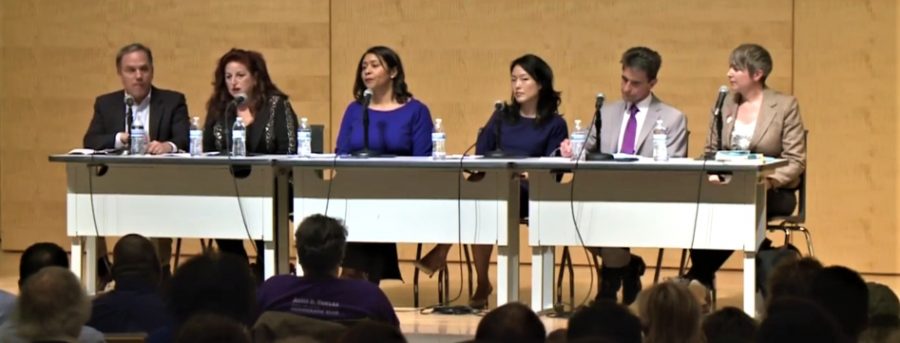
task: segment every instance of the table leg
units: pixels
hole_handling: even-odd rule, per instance
[[[531,308],[536,312],[542,311],[546,309],[553,308],[553,296],[554,262],[554,247],[546,246],[536,246],[532,248],[532,285]]]

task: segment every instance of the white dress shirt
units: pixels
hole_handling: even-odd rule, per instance
[[[144,100],[139,103],[132,105],[132,111],[133,121],[140,121],[143,125],[145,134],[149,138],[150,126],[150,102],[152,94],[152,89]],[[126,132],[130,132],[126,121],[124,130],[116,135],[115,148],[120,149],[125,148],[125,144],[122,141],[122,135]],[[177,146],[171,142],[167,142],[170,146],[173,152],[177,152],[178,150]],[[128,109],[128,105],[124,105],[124,101],[122,102],[127,114]]]
[[[637,122],[635,134],[634,148],[635,154],[640,143],[637,141],[644,121],[647,115],[650,103],[652,98],[652,94],[648,94],[644,99],[636,103],[638,110],[635,117]],[[617,151],[621,153],[623,140],[630,115],[629,109],[630,109],[632,103],[626,103],[625,110],[623,113],[623,119],[618,138]]]

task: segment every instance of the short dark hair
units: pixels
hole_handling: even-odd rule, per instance
[[[754,342],[757,330],[757,323],[742,310],[734,307],[725,307],[711,314],[704,319],[702,325],[702,329],[706,337],[708,343],[745,342]]]
[[[844,341],[839,328],[833,317],[819,306],[811,301],[806,299],[786,297],[775,301],[769,306],[767,315],[760,325],[755,342],[766,343],[816,342],[825,343],[836,343]]]
[[[640,319],[623,306],[610,300],[598,300],[589,306],[580,308],[568,321],[567,339],[572,340],[590,337],[600,337],[623,343],[640,343],[642,339],[641,324]]]
[[[481,319],[477,328],[475,338],[478,341],[487,341],[501,343],[505,342],[516,343],[544,342],[546,338],[546,331],[543,324],[534,312],[522,303],[512,302],[499,307],[491,311]]]
[[[513,60],[510,64],[509,70],[511,73],[516,66],[521,67],[541,88],[538,94],[537,111],[535,123],[539,125],[548,122],[554,115],[559,115],[558,110],[561,103],[561,93],[554,88],[554,75],[552,70],[548,63],[538,56],[533,54],[527,54]],[[514,95],[511,94],[510,103],[506,108],[504,115],[505,120],[514,123],[520,118],[520,109],[521,105],[517,102]]]
[[[855,340],[866,327],[868,318],[868,288],[860,275],[854,270],[841,266],[829,266],[817,273],[811,285],[811,294],[814,301],[821,306],[835,318],[845,335]]]
[[[65,268],[69,268],[69,262],[68,255],[63,248],[53,243],[45,242],[40,242],[32,245],[27,248],[21,257],[19,268],[19,285],[22,285],[28,277],[36,273],[42,268],[50,266],[56,266]]]
[[[346,245],[347,230],[339,220],[319,214],[315,214],[304,219],[300,224],[295,234],[295,239],[298,256],[298,260],[306,274],[312,276],[327,274],[339,266],[344,256]]]
[[[158,283],[161,272],[161,264],[156,254],[156,249],[150,240],[138,234],[128,234],[119,239],[114,248],[113,253],[113,258],[112,275],[114,279],[118,279],[122,277],[134,277],[141,278],[148,282]]]
[[[809,298],[810,288],[813,279],[817,273],[823,269],[823,265],[816,259],[812,257],[805,257],[798,260],[786,260],[777,264],[768,278],[767,283],[768,294],[766,300],[768,304],[780,298],[789,297]]]
[[[246,260],[231,254],[207,253],[189,260],[179,267],[174,274],[170,282],[168,296],[169,306],[178,324],[186,322],[188,318],[195,314],[207,312],[221,315],[234,319],[246,325],[251,324],[255,309],[256,298],[256,283]]]
[[[150,48],[140,43],[132,43],[121,48],[118,52],[116,56],[116,66],[118,71],[121,67],[121,62],[124,55],[128,54],[133,52],[140,51],[144,52],[147,56],[149,65],[152,69],[153,65],[153,57],[152,52]]]
[[[646,47],[632,47],[623,54],[620,62],[623,68],[629,68],[642,70],[646,73],[649,81],[655,80],[661,67],[662,60],[659,53]]]
[[[766,80],[773,70],[773,61],[769,52],[763,46],[756,44],[742,44],[733,50],[729,58],[729,65],[736,70],[741,70],[746,71],[752,76],[758,70],[763,72],[760,82],[765,85]]]
[[[408,90],[408,86],[405,80],[405,74],[402,62],[398,54],[391,48],[384,46],[374,46],[366,50],[360,57],[357,67],[353,91],[354,98],[362,104],[366,87],[362,78],[362,64],[366,55],[373,54],[377,56],[379,60],[383,62],[385,69],[389,72],[393,70],[397,72],[396,76],[392,79],[394,98],[398,103],[405,103],[414,95]]]

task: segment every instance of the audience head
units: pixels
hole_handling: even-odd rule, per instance
[[[337,272],[345,253],[347,230],[339,220],[319,214],[315,214],[304,219],[300,224],[295,234],[295,239],[299,262],[303,269],[304,275],[312,277],[337,276]]]
[[[868,308],[869,318],[873,318],[879,316],[891,316],[896,317],[900,316],[900,300],[894,292],[888,287],[882,284],[872,282],[868,282],[867,285],[869,297]]]
[[[170,283],[168,299],[170,307],[177,323],[183,323],[191,316],[202,313],[211,313],[221,315],[235,320],[246,325],[250,324],[254,311],[256,293],[256,284],[246,260],[230,254],[207,253],[189,260],[177,269]]]
[[[260,112],[267,103],[266,98],[273,95],[287,97],[273,82],[268,71],[265,59],[262,54],[256,51],[233,48],[220,57],[214,72],[213,93],[207,103],[207,123],[220,117],[233,99],[239,95],[245,96],[247,105],[256,113]]]
[[[55,266],[65,268],[69,268],[69,264],[68,255],[64,249],[53,243],[44,242],[40,243],[36,243],[28,247],[24,252],[21,257],[19,268],[19,285],[22,286],[28,277],[36,273],[44,267]]]
[[[769,52],[763,47],[757,44],[742,44],[733,50],[729,58],[729,69],[728,76],[732,83],[732,89],[739,92],[744,90],[753,85],[760,85],[764,87],[766,84],[766,80],[771,73],[773,68],[773,61]]]
[[[124,89],[126,93],[132,96],[138,101],[144,100],[151,91],[154,71],[153,64],[153,58],[151,50],[142,44],[138,43],[132,43],[121,48],[116,56],[116,61],[117,73],[121,80]]]
[[[156,249],[150,240],[138,234],[128,234],[120,239],[114,247],[113,256],[114,263],[112,267],[112,275],[114,279],[118,281],[124,278],[135,279],[135,278],[158,285],[161,272],[161,266],[156,254]]]
[[[657,82],[657,76],[662,63],[660,54],[655,51],[645,47],[635,47],[628,49],[621,57],[622,73],[621,92],[623,100],[629,103],[635,103],[641,101],[650,95],[652,89]]]
[[[513,121],[520,117],[520,109],[527,104],[535,105],[536,110],[536,123],[542,123],[558,113],[558,108],[561,103],[561,93],[554,88],[554,76],[551,67],[541,58],[532,54],[526,54],[512,61],[510,65],[511,87],[511,97],[510,104],[505,112],[505,119]]]
[[[841,330],[848,338],[855,340],[867,325],[868,313],[868,289],[863,279],[857,272],[842,266],[830,266],[817,273],[811,286],[811,292],[812,300],[818,304],[836,320]]]
[[[374,342],[397,343],[403,343],[407,342],[403,334],[397,327],[378,321],[368,320],[364,320],[352,326],[338,341],[342,343],[363,343]]]
[[[622,343],[640,343],[642,336],[640,319],[623,306],[612,301],[606,300],[598,300],[589,306],[580,308],[568,321],[567,339],[572,340],[584,338],[605,338]]]
[[[701,309],[698,301],[685,285],[672,282],[663,282],[652,287],[639,297],[638,305],[640,316],[645,332],[645,342],[653,343],[668,342],[699,342],[702,338],[700,327]]]
[[[773,270],[767,281],[768,297],[765,302],[770,303],[786,297],[810,298],[811,283],[817,273],[823,269],[822,264],[814,258],[808,257],[797,260],[785,260],[778,264]]]
[[[31,341],[76,339],[79,335],[84,324],[90,319],[91,309],[91,302],[77,277],[66,268],[55,266],[47,266],[25,280],[20,289],[20,293],[12,319],[18,324],[18,333],[21,337]]]
[[[702,325],[702,329],[706,339],[706,343],[731,343],[754,342],[757,329],[757,323],[742,310],[734,307],[726,307],[711,314],[704,319]]]
[[[231,318],[220,315],[208,313],[204,313],[190,317],[180,328],[176,336],[175,343],[250,343],[251,341],[249,334],[245,326]]]
[[[812,301],[805,299],[788,297],[776,300],[768,307],[768,312],[765,319],[761,324],[757,333],[756,342],[763,343],[790,343],[801,342],[838,343],[844,341],[839,328],[833,317]]]
[[[369,89],[376,93],[385,93],[390,92],[394,101],[402,104],[407,102],[413,95],[408,89],[407,83],[405,81],[405,74],[402,62],[398,54],[390,48],[385,46],[374,46],[365,51],[358,62],[353,91],[354,97],[358,102],[363,103],[365,90]]]
[[[868,281],[867,285],[869,293],[869,310],[868,327],[860,334],[859,343],[866,343],[900,342],[900,336],[894,337],[892,341],[890,336],[900,333],[900,304],[896,295],[891,289],[884,285]]]
[[[543,324],[535,313],[529,308],[522,303],[512,302],[499,307],[491,311],[481,319],[477,327],[475,341],[520,343],[537,342],[543,342],[546,338],[546,331]]]

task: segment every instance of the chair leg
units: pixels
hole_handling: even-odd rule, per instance
[[[466,263],[468,279],[468,292],[469,298],[472,298],[474,290],[473,289],[473,269],[470,256],[469,245],[462,245],[461,247],[463,250]]]
[[[575,302],[574,269],[573,265],[574,265],[570,252],[567,252],[568,256],[568,260],[569,282],[569,300],[573,311],[575,307]]]
[[[815,256],[811,234],[808,229],[804,226],[798,226],[797,230],[803,233],[806,239],[809,256],[813,257]]]
[[[568,247],[563,247],[560,266],[560,271],[557,278],[556,291],[556,303],[558,304],[562,303],[563,290],[562,287],[563,282],[566,271],[566,267],[571,265],[571,259],[569,253]],[[571,271],[570,273],[570,280],[571,278]]]
[[[678,276],[680,277],[685,275],[685,271],[687,264],[688,253],[688,249],[682,249],[682,252],[679,265]]]
[[[664,255],[664,250],[665,249],[661,248],[658,251],[658,255],[656,264],[654,276],[653,283],[656,284],[658,283],[661,271],[661,268]]]
[[[416,267],[414,267],[413,285],[414,295],[413,302],[414,300],[414,307],[417,308],[419,307],[419,269]],[[422,247],[422,243],[418,243],[416,250],[416,260],[421,259]]]
[[[181,252],[182,238],[176,238],[176,243],[174,255],[174,268],[178,268]]]

